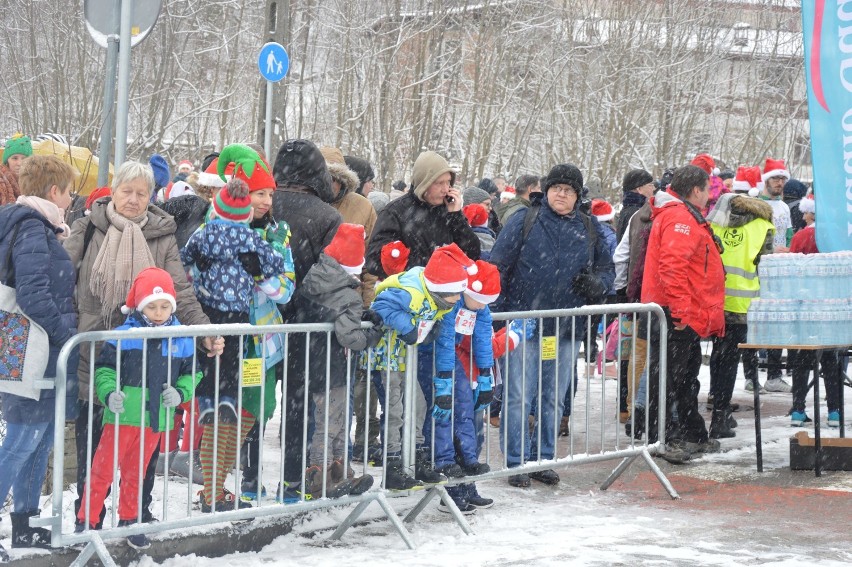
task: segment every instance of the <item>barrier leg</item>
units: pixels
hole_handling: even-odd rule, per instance
[[[339,540],[346,531],[353,525],[373,500],[369,498],[359,502],[355,509],[349,514],[328,539],[331,540]]]
[[[389,520],[409,549],[414,550],[416,546],[410,534],[392,508],[389,504],[384,494],[380,492],[376,496],[376,501],[382,508]]]
[[[410,510],[403,520],[405,522],[413,522],[416,518],[425,508],[432,499],[432,498],[438,494],[435,489],[438,487],[433,487],[426,490],[424,497],[418,502],[412,510]]]
[[[404,519],[405,522],[413,522],[431,500],[437,495],[449,509],[451,515],[462,530],[467,535],[474,535],[474,532],[443,485],[438,485],[429,489],[427,493],[415,507],[408,513]]]
[[[70,565],[70,567],[84,567],[93,555],[97,555],[104,567],[116,567],[115,563],[112,559],[99,534],[93,533],[90,540],[86,545],[80,554]]]
[[[646,448],[641,453],[641,455],[648,465],[651,470],[668,493],[672,499],[680,499],[679,495],[665,475],[657,465]]]
[[[612,484],[633,462],[639,455],[634,455],[629,457],[624,458],[618,466],[613,471],[600,487],[600,490],[607,490]]]

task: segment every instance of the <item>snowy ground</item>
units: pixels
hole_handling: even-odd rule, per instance
[[[790,394],[762,395],[764,472],[756,473],[752,395],[744,391],[740,376],[734,398],[745,407],[735,415],[739,422],[736,438],[722,441],[724,452],[678,467],[656,459],[682,497],[672,501],[641,460],[634,463],[624,476],[605,492],[597,488],[617,463],[613,461],[560,470],[562,481],[555,489],[537,483],[525,490],[509,487],[504,479],[479,483],[480,493],[496,500],[495,506],[467,518],[475,534],[466,537],[449,516],[438,511],[435,500],[410,528],[418,548],[409,551],[374,503],[362,517],[370,521],[352,528],[339,543],[325,540],[352,507],[312,512],[299,518],[292,533],[281,537],[258,553],[236,554],[217,559],[192,556],[176,557],[163,563],[169,567],[214,566],[257,566],[270,563],[329,565],[353,564],[384,565],[753,565],[849,565],[852,561],[852,544],[845,532],[852,521],[852,473],[826,472],[819,480],[809,471],[789,471],[789,418]],[[191,504],[198,487],[172,481],[166,500],[169,518],[199,513]],[[586,437],[585,417],[580,410],[572,430],[575,454],[597,451],[602,438],[600,430],[592,428]],[[275,487],[278,458],[277,436],[270,433],[265,438],[266,487]],[[615,382],[592,378],[587,392],[593,411],[600,411],[602,384],[608,408],[615,393]],[[491,431],[489,455],[493,467],[501,466],[495,429]],[[416,498],[391,498],[391,504],[399,513],[415,505]],[[701,367],[701,408],[709,385],[709,369]],[[612,425],[605,427],[604,444],[612,446],[617,429]],[[163,490],[158,485],[156,515],[163,517]],[[8,545],[9,524],[0,523],[0,538]],[[578,409],[587,395],[584,379],[577,395]],[[568,452],[569,440],[561,439],[561,456]],[[136,564],[142,567],[155,564],[145,557]],[[825,436],[837,436],[837,430],[822,429]],[[846,402],[846,415],[852,415],[852,404]],[[628,443],[621,430],[619,445]],[[807,410],[812,416],[812,395]]]

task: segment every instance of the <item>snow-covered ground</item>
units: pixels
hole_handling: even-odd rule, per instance
[[[681,495],[681,500],[671,500],[640,459],[606,492],[597,488],[618,462],[586,465],[559,471],[563,481],[555,488],[535,483],[528,489],[511,488],[503,479],[478,483],[481,494],[495,499],[495,506],[467,517],[475,535],[466,536],[447,514],[438,511],[436,498],[409,528],[418,548],[409,550],[374,503],[366,510],[361,523],[350,529],[339,542],[330,542],[326,539],[348,513],[352,506],[311,512],[298,518],[292,532],[279,538],[258,553],[235,554],[216,559],[196,556],[175,557],[163,563],[169,567],[214,566],[257,566],[270,563],[326,565],[583,565],[849,565],[852,561],[852,544],[845,532],[852,521],[852,473],[827,472],[817,480],[811,471],[789,471],[789,418],[790,394],[771,394],[762,396],[764,473],[756,472],[752,394],[745,392],[741,375],[733,399],[745,406],[738,414],[737,438],[722,441],[723,451],[679,467],[656,460]],[[169,519],[199,513],[192,503],[199,487],[172,481],[166,501]],[[265,437],[265,486],[274,488],[279,457],[277,436],[271,430]],[[580,409],[586,397],[586,383],[583,379],[576,398],[578,411],[572,428],[575,454],[585,452],[585,417]],[[588,398],[593,412],[600,411],[602,384],[606,392],[607,407],[614,407],[615,383],[595,377],[589,381]],[[501,466],[496,430],[491,431],[489,442],[492,468]],[[414,506],[417,497],[390,498],[391,505],[400,513]],[[596,451],[601,439],[600,428],[589,428],[589,452]],[[701,408],[709,385],[709,368],[701,366]],[[163,489],[157,486],[155,514],[163,518]],[[1,523],[0,532],[4,545],[9,543],[9,523]],[[614,425],[606,427],[605,444],[612,445],[616,429]],[[156,564],[148,557],[137,562],[140,567]],[[562,438],[560,456],[568,450],[568,440]],[[825,436],[837,436],[837,430],[822,429]],[[621,430],[619,444],[628,442]],[[846,402],[846,414],[850,415],[852,404]],[[74,499],[69,491],[66,509]],[[812,416],[812,394],[807,411]],[[279,426],[277,416],[270,427]]]

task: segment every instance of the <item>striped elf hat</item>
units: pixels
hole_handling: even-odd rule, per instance
[[[248,186],[245,181],[235,178],[228,181],[222,189],[217,192],[213,200],[213,208],[217,216],[224,219],[236,222],[247,222],[251,220],[252,216],[252,209]]]

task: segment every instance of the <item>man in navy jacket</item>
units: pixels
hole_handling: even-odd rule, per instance
[[[501,310],[518,311],[575,308],[583,305],[601,303],[614,280],[614,267],[603,238],[599,238],[599,223],[575,209],[583,188],[583,177],[578,168],[570,164],[562,164],[553,167],[541,183],[545,196],[540,206],[512,216],[501,232],[492,251],[491,260],[501,272],[505,297]],[[540,334],[528,341],[526,347],[509,354],[508,373],[504,378],[504,412],[500,430],[508,430],[506,453],[509,468],[521,466],[527,459],[555,459],[555,442],[554,411],[562,416],[565,395],[574,378],[575,362],[586,327],[585,318],[580,317],[571,325],[571,318],[544,319]],[[560,479],[553,470],[545,470],[528,475],[520,474],[509,478],[512,486],[529,486],[531,478],[549,484],[556,484]],[[538,433],[530,434],[527,420],[534,399],[540,399],[541,444],[537,448]],[[540,393],[537,379],[540,363],[542,375]]]

